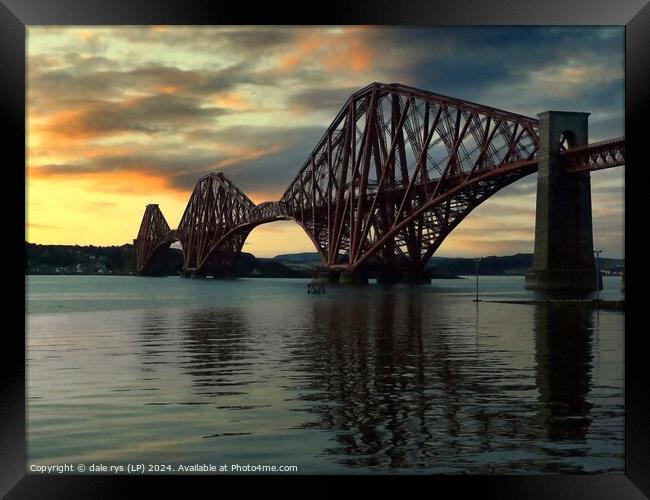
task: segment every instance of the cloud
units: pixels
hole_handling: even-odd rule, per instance
[[[615,109],[618,116],[622,116],[623,104],[622,98],[624,64],[623,55],[623,30],[616,28],[558,28],[528,27],[506,28],[491,27],[487,28],[449,28],[439,29],[413,28],[390,31],[389,36],[393,44],[407,44],[411,54],[417,54],[417,62],[409,67],[409,83],[415,86],[532,116],[541,111],[558,107],[592,111],[592,120],[598,120],[598,111]]]
[[[289,97],[288,102],[290,108],[300,112],[319,110],[327,110],[336,113],[345,103],[352,93],[360,89],[354,87],[332,88],[330,87],[318,86],[294,93]]]
[[[210,51],[221,52],[226,52],[240,56],[260,55],[275,52],[294,45],[297,34],[296,30],[291,28],[255,26],[199,27],[195,26],[189,27],[176,26],[172,27],[153,26],[148,28],[139,27],[127,28],[123,27],[104,30],[103,35],[109,39],[120,37],[131,45],[161,48],[167,50],[181,47],[189,53]]]
[[[109,156],[94,158],[90,161],[79,161],[78,163],[50,164],[29,168],[28,176],[44,177],[51,176],[71,176],[89,174],[99,174],[109,172],[121,171],[142,172],[170,177],[183,172],[200,173],[210,169],[215,161],[215,157],[177,154],[179,155],[134,154],[119,156]]]
[[[299,128],[281,127],[271,127],[262,131],[255,127],[233,127],[224,130],[222,136],[223,140],[241,141],[245,143],[251,142],[267,150],[267,154],[248,159],[224,170],[228,177],[246,192],[263,192],[273,194],[278,199],[296,175],[311,151],[309,147],[313,148],[324,132],[320,127],[303,127]]]
[[[275,70],[278,74],[286,74],[305,66],[329,72],[343,71],[355,73],[364,73],[371,69],[376,59],[377,48],[371,44],[367,43],[367,35],[371,28],[359,26],[333,29],[318,29],[302,28],[295,31],[296,35],[291,46],[278,60]]]
[[[84,109],[64,111],[54,115],[37,130],[55,137],[86,138],[102,135],[110,135],[122,132],[140,132],[150,134],[165,132],[174,132],[178,127],[191,125],[214,119],[224,113],[224,110],[216,107],[204,107],[202,102],[192,98],[166,94],[136,98],[115,103],[108,101],[99,101],[87,103]]]
[[[243,62],[231,65],[218,70],[188,70],[161,64],[154,64],[116,69],[119,65],[109,59],[103,58],[81,58],[74,56],[74,64],[59,68],[55,59],[37,55],[37,61],[29,61],[30,70],[28,74],[28,105],[35,111],[49,113],[53,110],[77,108],[87,102],[101,100],[114,103],[126,101],[134,96],[144,99],[164,98],[167,94],[176,94],[177,99],[207,100],[219,93],[221,96],[234,95],[237,88],[243,84],[269,86],[275,83],[273,77],[269,73],[252,71],[250,66]]]

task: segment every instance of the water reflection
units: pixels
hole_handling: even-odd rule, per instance
[[[539,399],[543,406],[540,411],[540,416],[546,436],[551,440],[584,440],[591,422],[588,416],[592,405],[587,399],[590,390],[592,357],[593,311],[586,307],[562,304],[544,304],[537,306],[535,314],[535,341],[536,383],[539,390]]]
[[[251,332],[243,312],[238,308],[204,310],[188,310],[185,314],[157,312],[145,312],[141,318],[139,334],[139,353],[142,357],[142,372],[154,372],[160,369],[161,365],[169,365],[175,367],[190,378],[190,387],[194,396],[205,398],[246,394],[244,388],[252,382],[249,378],[253,373],[249,358],[252,347]]]
[[[589,427],[590,342],[592,326],[589,310],[540,307],[534,314],[534,329],[516,333],[533,337],[535,353],[526,352],[513,364],[528,363],[534,370],[523,371],[504,365],[503,359],[510,346],[478,347],[477,332],[469,328],[456,328],[461,319],[441,306],[433,311],[418,293],[399,295],[384,295],[380,301],[356,301],[315,304],[312,309],[312,330],[302,346],[291,354],[311,360],[303,385],[295,388],[301,401],[310,402],[305,411],[314,417],[301,427],[330,430],[335,444],[323,451],[347,466],[386,468],[414,467],[426,468],[439,467],[441,461],[451,465],[448,471],[511,471],[513,458],[502,456],[500,465],[492,464],[494,453],[510,452],[514,458],[527,447],[530,455],[525,466],[531,468],[554,468],[545,460],[558,451],[532,446],[531,442],[550,440],[571,444],[562,452],[568,455],[585,453],[575,442],[584,439]],[[467,321],[477,329],[477,317]]]
[[[143,311],[142,315],[139,319],[138,337],[136,341],[139,345],[138,352],[143,359],[140,365],[140,371],[147,373],[155,373],[160,365],[166,363],[164,356],[167,351],[166,347],[168,343],[168,334],[170,331],[169,323],[170,319],[168,315],[154,311]],[[143,378],[143,380],[152,380],[156,378],[152,377],[150,378]]]
[[[192,377],[192,387],[198,396],[223,396],[245,394],[244,388],[252,382],[247,378],[254,373],[249,369],[251,365],[247,359],[251,345],[251,333],[241,310],[234,308],[192,312],[186,315],[183,324],[181,346],[187,353],[183,356],[182,371]]]
[[[307,345],[305,349],[318,349],[312,355],[330,358],[319,367],[326,375],[324,393],[315,393],[319,400],[330,404],[315,405],[309,411],[319,414],[319,421],[305,424],[337,431],[338,447],[325,452],[353,457],[365,456],[364,466],[378,465],[387,460],[390,465],[404,464],[404,446],[408,440],[409,417],[420,412],[413,395],[421,397],[423,392],[417,374],[421,364],[420,333],[417,328],[396,328],[396,296],[385,294],[378,302],[356,301],[346,304],[332,303],[312,309],[313,324],[317,326],[317,335],[326,341],[320,345]],[[315,380],[312,389],[319,389],[319,383]]]
[[[490,321],[484,333],[479,320],[482,311],[472,306],[458,308],[442,301],[431,301],[418,292],[386,293],[377,296],[313,301],[295,328],[269,341],[260,341],[260,327],[267,317],[237,308],[225,308],[187,311],[179,317],[145,316],[141,333],[143,364],[151,369],[168,362],[188,376],[193,398],[185,398],[177,404],[218,404],[217,408],[238,410],[264,407],[249,390],[262,379],[261,365],[270,365],[275,372],[273,385],[287,392],[289,400],[298,402],[305,419],[293,428],[297,433],[315,430],[328,432],[329,443],[319,454],[346,466],[385,469],[411,468],[440,471],[440,463],[446,464],[442,472],[507,472],[516,467],[569,472],[577,469],[554,461],[554,457],[580,457],[588,452],[584,445],[590,424],[591,342],[594,325],[591,310],[570,305],[519,306],[528,326],[520,330],[499,319],[500,328],[531,343],[520,352],[507,342],[508,336],[490,333]],[[513,457],[525,453],[525,461]]]
[[[314,329],[312,337],[305,340],[305,345],[292,354],[311,358],[310,373],[320,375],[307,377],[306,383],[298,389],[302,400],[311,402],[306,412],[316,415],[316,420],[304,423],[303,427],[326,429],[335,432],[336,446],[325,450],[327,454],[338,456],[347,465],[402,467],[431,451],[435,438],[429,422],[433,408],[433,392],[427,391],[423,342],[422,302],[416,295],[398,296],[385,293],[378,301],[357,300],[344,303],[334,302],[313,305],[312,312]],[[452,433],[458,427],[452,403],[446,416]],[[445,376],[453,378],[453,362],[449,359],[447,365],[441,369],[448,372]],[[453,391],[446,391],[446,397],[454,398]]]
[[[297,463],[304,473],[386,472],[498,474],[548,472],[619,472],[623,470],[623,314],[604,310],[597,314],[573,305],[543,306],[471,302],[473,294],[460,292],[456,281],[446,290],[372,287],[329,289],[326,295],[307,296],[301,283],[259,280],[206,288],[191,288],[193,281],[166,281],[168,307],[151,298],[151,307],[137,308],[152,292],[136,290],[132,309],[29,314],[29,459],[66,462],[76,453],[89,460],[108,461],[125,455],[155,464],[162,457],[178,462]],[[179,303],[178,297],[187,297],[190,289],[193,304]]]

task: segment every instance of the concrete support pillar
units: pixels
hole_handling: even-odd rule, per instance
[[[380,271],[377,277],[377,284],[391,285],[399,282],[400,280],[401,273],[393,268],[389,266]]]
[[[402,273],[400,281],[402,283],[413,285],[427,284],[431,284],[431,279],[428,274],[424,270],[416,271],[409,271],[407,270]]]
[[[394,284],[398,283],[414,285],[425,284],[431,284],[431,279],[428,273],[424,270],[400,270],[396,271],[390,268],[386,268],[377,276],[377,282],[380,284]]]
[[[318,272],[318,277],[324,282],[332,284],[339,283],[340,271],[336,270],[325,270]]]
[[[583,292],[596,290],[596,275],[593,245],[590,173],[564,174],[560,160],[560,142],[562,136],[568,137],[567,148],[588,144],[588,113],[548,111],[540,114],[539,135],[540,140],[538,156],[535,244],[533,263],[525,278],[525,288],[555,291],[570,291]]]
[[[341,271],[339,278],[339,283],[344,284],[367,284],[368,280],[367,273],[362,270],[355,270],[353,271]]]

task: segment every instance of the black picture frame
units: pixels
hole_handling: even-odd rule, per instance
[[[643,127],[650,97],[650,5],[647,0],[573,0],[570,4],[559,0],[528,2],[505,0],[462,0],[454,2],[429,1],[391,2],[386,0],[312,3],[299,10],[293,2],[281,12],[279,3],[270,2],[253,7],[247,3],[199,0],[181,2],[169,0],[0,0],[0,123],[5,141],[5,167],[4,230],[13,237],[4,241],[10,255],[4,263],[15,280],[7,284],[19,305],[8,309],[15,322],[4,330],[0,398],[0,495],[9,498],[129,498],[133,487],[142,488],[144,478],[96,476],[38,476],[25,474],[25,339],[16,331],[25,325],[19,304],[24,298],[24,275],[16,261],[25,251],[19,235],[24,232],[24,223],[15,213],[24,193],[15,187],[22,177],[18,165],[25,164],[25,43],[26,25],[193,24],[367,24],[420,25],[626,25],[625,106],[626,152],[630,167],[625,169],[626,272],[625,405],[625,474],[601,475],[373,477],[348,477],[347,482],[359,482],[361,487],[416,494],[415,486],[429,492],[452,491],[455,498],[469,493],[489,498],[536,499],[588,498],[593,499],[640,499],[650,495],[650,430],[650,372],[646,369],[648,350],[644,348],[645,329],[635,324],[642,319],[643,303],[650,297],[642,288],[648,283],[646,258],[632,241],[635,232],[643,232],[646,226],[641,194],[635,196],[632,190],[643,189],[647,168],[641,159],[644,143]],[[314,478],[266,476],[244,477],[146,476],[146,488],[167,489],[177,485],[190,496],[197,488],[195,480],[217,482],[216,488],[236,487],[249,497],[251,486],[273,493],[279,487],[292,489],[301,496],[340,493],[340,483],[319,475],[317,487]],[[9,201],[8,192],[18,193],[18,199]]]

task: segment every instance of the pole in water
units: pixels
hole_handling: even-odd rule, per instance
[[[476,274],[476,298],[472,301],[477,302],[479,302],[479,298],[478,291],[479,290],[478,285],[479,285],[478,280],[478,268],[481,258],[479,257],[480,258],[475,258]]]
[[[599,256],[601,252],[602,254],[602,250],[593,250],[596,255],[596,280],[597,298],[597,302],[601,301],[600,300],[599,294],[600,286],[600,281],[599,260]]]

